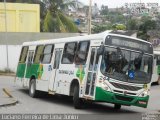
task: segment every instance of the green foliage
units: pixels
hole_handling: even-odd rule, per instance
[[[44,20],[43,31],[46,32],[51,31],[55,28],[53,27],[54,25],[53,18],[50,11],[48,11]]]
[[[150,37],[149,35],[146,35],[148,34],[142,31],[138,31],[137,36],[138,38],[148,41]]]
[[[144,19],[144,18],[143,16],[142,21],[143,21],[139,27],[139,31],[138,32],[137,37],[145,40],[149,40],[149,35],[146,33],[150,30],[152,30],[156,29],[156,21],[152,20],[147,18],[148,19]]]
[[[127,21],[127,30],[137,30],[138,28],[138,21],[135,19],[131,19]]]
[[[160,14],[158,15],[157,16],[156,25],[156,29],[159,30],[160,30]]]
[[[111,30],[112,26],[113,25],[110,24],[106,25],[96,25],[96,26],[92,28],[92,33],[99,33],[107,30]]]
[[[106,20],[107,19],[113,24],[119,23],[120,24],[124,24],[125,22],[125,17],[120,13],[111,12],[106,16]]]
[[[48,11],[50,11],[49,15],[48,12],[45,17],[43,29],[46,32],[78,32],[78,28],[77,27],[72,20],[65,15],[65,10],[69,8],[70,7],[75,7],[75,1],[73,0],[47,0],[43,1],[48,5]]]
[[[122,24],[114,24],[112,27],[113,30],[126,30],[126,26]]]
[[[106,6],[102,5],[101,7],[100,14],[103,15],[107,15],[109,11],[108,8],[108,6]]]
[[[72,20],[68,17],[61,13],[58,15],[60,15],[60,19],[62,22],[63,26],[64,26],[66,31],[73,32],[78,32],[78,28],[77,27]]]
[[[152,17],[148,16],[142,16],[141,21],[141,22],[145,22],[152,19]]]

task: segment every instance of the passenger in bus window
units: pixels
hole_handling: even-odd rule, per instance
[[[138,70],[140,70],[141,62],[139,61],[137,62],[135,62],[135,71]]]
[[[105,71],[109,73],[113,73],[115,66],[114,62],[115,63],[113,60],[115,55],[114,54],[116,53],[112,52],[107,52],[106,56],[105,57],[105,62],[106,70]]]

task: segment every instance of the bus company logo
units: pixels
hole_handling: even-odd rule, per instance
[[[38,80],[40,80],[42,76],[43,72],[43,66],[44,65],[40,64],[37,72],[38,74]]]
[[[76,75],[80,80],[80,82],[81,84],[85,75],[85,73],[83,65],[80,65],[76,73]]]
[[[52,71],[52,66],[50,64],[48,67],[48,71]]]

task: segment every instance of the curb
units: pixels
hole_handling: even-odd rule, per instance
[[[11,76],[15,77],[16,75],[16,74],[4,73],[0,73],[0,76]]]
[[[1,105],[0,106],[1,107],[12,106],[17,104],[18,102],[19,101],[15,99],[9,92],[6,88],[1,89],[3,90],[3,91],[8,97],[13,99],[13,102]]]
[[[16,105],[18,102],[16,99],[15,101],[7,104],[0,105],[0,107],[4,107]]]

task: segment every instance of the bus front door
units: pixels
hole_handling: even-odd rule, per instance
[[[97,55],[97,49],[98,48],[94,47],[91,49],[90,61],[89,65],[87,78],[85,91],[85,95],[90,97],[93,98],[95,90],[95,85],[96,81],[94,80],[96,80],[97,70],[99,57]]]
[[[52,64],[53,64],[53,68],[49,83],[49,92],[52,93],[53,91],[53,94],[56,90],[56,75],[57,77],[59,67],[60,61],[62,54],[62,49],[55,49],[53,54],[54,58]]]

